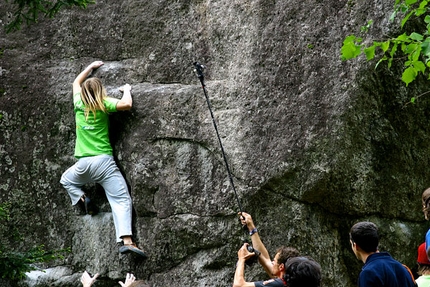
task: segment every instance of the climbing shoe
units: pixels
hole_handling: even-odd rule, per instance
[[[136,254],[145,258],[147,257],[145,253],[140,249],[137,247],[135,243],[131,243],[133,244],[125,244],[119,248],[119,252],[122,254],[124,254],[132,252]]]

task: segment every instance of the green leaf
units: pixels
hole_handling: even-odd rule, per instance
[[[416,16],[420,16],[424,14],[425,12],[426,14],[427,9],[426,7],[428,3],[427,1],[422,1],[419,6],[419,8],[417,8],[415,14]]]
[[[392,64],[393,58],[389,58],[388,63],[388,68],[391,68]]]
[[[410,12],[402,19],[401,24],[401,28],[403,28],[403,27],[410,17],[414,12],[415,11],[412,11]]]
[[[418,60],[421,55],[421,45],[417,45],[416,49],[415,49],[411,55],[412,56],[412,60],[414,61],[418,61]]]
[[[409,6],[404,4],[401,4],[400,6],[400,10],[402,13],[406,13],[409,9]]]
[[[401,45],[401,50],[405,53],[406,53],[407,45],[403,43]]]
[[[421,61],[417,61],[414,63],[414,67],[422,73],[423,73],[423,75],[426,70],[426,65]]]
[[[416,0],[405,0],[405,4],[407,5],[411,5],[416,3],[418,1]]]
[[[415,32],[414,32],[410,34],[410,38],[416,41],[421,41],[423,40],[423,36],[422,35]]]
[[[410,40],[409,36],[406,35],[406,33],[404,33],[400,35],[395,39],[402,42],[410,42]]]
[[[408,84],[412,82],[416,77],[417,76],[417,72],[414,67],[411,66],[404,70],[404,71],[402,75],[402,80],[408,87]]]
[[[419,8],[415,10],[415,16],[418,16],[416,17],[423,15],[427,10],[428,9]]]
[[[403,51],[407,54],[411,54],[416,50],[418,45],[414,43],[409,44],[407,45],[405,50]]]
[[[426,69],[426,68],[425,64],[421,61],[415,61],[413,64],[413,65],[417,71],[422,72],[424,75],[424,73]]]
[[[390,56],[392,59],[397,50],[398,45],[399,44],[395,43],[392,48],[390,52]]]
[[[368,61],[374,58],[375,54],[375,46],[371,46],[369,47],[364,49],[364,52]]]
[[[341,59],[344,60],[348,60],[356,57],[361,54],[361,45],[357,45],[356,42],[361,42],[361,38],[357,38],[353,35],[349,35],[351,36],[346,37],[341,48]]]
[[[392,41],[389,40],[381,43],[381,48],[384,53],[387,51],[390,45],[390,42]]]
[[[426,38],[426,41],[421,44],[421,50],[423,55],[427,57],[430,57],[430,44],[427,40]]]
[[[425,23],[429,24],[430,22],[430,15],[426,15],[425,19],[424,20]]]
[[[415,97],[412,97],[410,100],[411,103],[415,103],[416,99]]]
[[[427,8],[428,2],[429,1],[425,0],[423,2],[422,0],[419,6],[419,9],[422,9]]]

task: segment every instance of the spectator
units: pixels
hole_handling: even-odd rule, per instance
[[[284,278],[287,287],[320,287],[321,283],[321,266],[313,259],[309,257],[294,257],[287,260]]]
[[[412,287],[416,286],[411,272],[406,266],[395,260],[391,256],[388,252],[379,252],[378,247],[379,241],[378,228],[373,222],[359,222],[352,226],[350,233],[350,242],[353,251],[358,260],[362,261],[364,265],[358,279],[358,287]]]
[[[430,204],[430,188],[428,188],[423,192],[422,197],[422,204],[423,208],[424,216],[426,220],[429,220]],[[430,260],[430,229],[429,229],[426,234],[425,239],[425,248],[428,260],[429,258]]]
[[[430,286],[430,262],[427,257],[427,253],[425,249],[425,243],[423,243],[419,246],[418,251],[418,255],[417,260],[418,268],[417,272],[419,276],[416,280],[418,287],[426,287]]]
[[[236,287],[260,287],[264,286],[271,287],[281,287],[285,286],[284,276],[285,272],[285,265],[288,259],[300,255],[296,248],[288,247],[282,247],[277,250],[273,261],[271,260],[268,252],[261,240],[252,219],[251,215],[244,212],[240,213],[242,224],[246,225],[250,233],[253,248],[259,252],[258,260],[266,272],[271,278],[271,279],[265,281],[247,282],[244,277],[245,264],[247,260],[251,260],[256,254],[256,252],[248,252],[248,243],[245,243],[238,252],[238,258],[233,286]]]

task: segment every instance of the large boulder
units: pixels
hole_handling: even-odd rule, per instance
[[[361,266],[350,249],[348,231],[352,224],[361,220],[371,220],[380,226],[382,237],[380,248],[411,267],[415,266],[416,249],[423,240],[427,226],[421,213],[420,194],[430,184],[430,175],[427,171],[430,158],[428,100],[425,96],[415,105],[407,104],[410,97],[421,94],[427,82],[420,78],[406,89],[400,79],[400,67],[395,65],[389,70],[382,65],[376,70],[362,58],[347,62],[340,61],[340,47],[346,35],[355,32],[371,18],[374,22],[369,37],[378,38],[399,32],[387,20],[392,10],[393,1],[298,1],[248,1],[230,0],[208,1],[125,1],[101,0],[85,9],[65,9],[53,19],[44,19],[15,33],[0,32],[0,201],[9,204],[10,217],[6,225],[7,249],[21,252],[41,243],[49,250],[72,249],[64,258],[36,266],[43,272],[30,273],[25,281],[4,283],[25,286],[80,286],[79,277],[84,270],[99,274],[104,286],[114,286],[130,272],[156,286],[224,286],[232,284],[238,250],[247,237],[239,223],[237,213],[242,209],[253,215],[261,236],[271,255],[282,245],[293,246],[321,263],[325,286],[354,286]],[[118,87],[126,83],[131,84],[134,103],[132,111],[111,114],[111,138],[117,162],[128,182],[134,205],[134,228],[136,242],[150,255],[146,261],[118,253],[110,209],[101,187],[92,184],[84,187],[101,208],[101,213],[92,217],[71,206],[66,192],[59,183],[60,175],[76,161],[73,156],[75,133],[71,86],[74,77],[93,60],[102,60],[106,63],[93,74],[101,78],[111,96],[120,98]],[[206,90],[235,188],[231,184],[205,95]],[[266,275],[257,264],[246,269],[246,280],[267,279]],[[0,5],[1,26],[10,21],[13,4],[3,1]],[[205,91],[193,70],[195,60],[205,65]]]

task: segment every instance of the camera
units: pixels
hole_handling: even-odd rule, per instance
[[[255,253],[252,257],[248,258],[245,262],[248,266],[250,266],[257,262],[260,254],[262,253],[257,250],[252,247],[254,246],[248,245],[247,248],[248,252]]]

